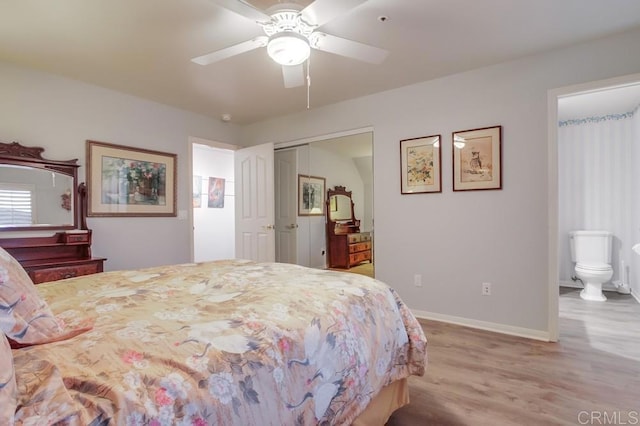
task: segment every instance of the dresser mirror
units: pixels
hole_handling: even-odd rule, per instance
[[[0,231],[14,231],[60,229],[75,229],[78,225],[77,168],[77,159],[66,161],[53,161],[42,158],[43,148],[23,146],[16,142],[0,143]]]
[[[356,221],[354,213],[354,205],[351,196],[352,192],[346,190],[345,186],[337,186],[333,189],[329,189],[327,192],[327,209],[329,222],[354,222]]]
[[[352,208],[353,204],[350,196],[340,194],[329,196],[329,220],[336,221],[353,220],[353,213]]]

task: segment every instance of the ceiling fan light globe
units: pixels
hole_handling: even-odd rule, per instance
[[[309,58],[310,52],[310,47],[308,39],[301,35],[294,32],[282,32],[271,36],[267,45],[267,52],[272,59],[280,65],[293,66],[301,64]]]

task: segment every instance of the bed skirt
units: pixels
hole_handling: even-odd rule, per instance
[[[403,378],[394,382],[383,388],[377,396],[373,399],[364,412],[360,414],[352,424],[352,426],[373,426],[377,425],[382,426],[386,423],[393,412],[409,403],[409,392],[407,379]]]

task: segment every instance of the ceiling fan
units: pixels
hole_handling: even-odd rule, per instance
[[[303,9],[296,4],[284,3],[276,5],[267,12],[263,12],[243,0],[212,0],[213,2],[255,22],[263,28],[265,34],[244,42],[191,59],[192,62],[202,65],[207,65],[265,46],[270,57],[282,66],[285,87],[290,88],[305,85],[303,63],[309,58],[311,48],[375,64],[381,63],[386,57],[389,51],[315,30],[337,16],[366,2],[368,0],[316,0]]]

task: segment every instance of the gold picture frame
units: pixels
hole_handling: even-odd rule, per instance
[[[176,171],[177,155],[163,152],[136,148],[102,142],[87,140],[86,144],[87,174],[88,216],[97,217],[176,216],[177,196]]]
[[[453,184],[453,191],[484,190],[493,190],[502,189],[502,145],[501,141],[502,131],[502,126],[489,127],[453,132],[452,136]]]
[[[401,167],[401,194],[434,193],[438,193],[442,192],[441,177],[441,134],[401,140],[400,143]]]

